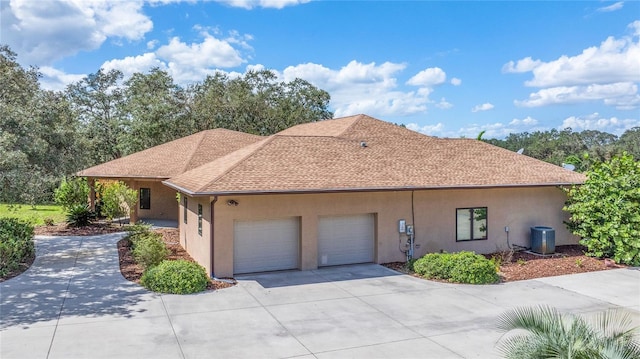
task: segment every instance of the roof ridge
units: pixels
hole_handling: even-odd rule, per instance
[[[237,167],[242,163],[249,157],[274,139],[276,137],[273,135],[262,140],[246,146],[239,149],[215,160],[214,162],[231,155],[246,148],[257,144],[261,144],[255,148],[244,155],[237,161],[231,166],[208,182],[199,187],[197,191],[200,191],[227,174]],[[208,163],[211,164],[211,162]]]
[[[208,130],[204,130],[197,133],[195,134],[200,134],[201,138],[200,139],[194,147],[193,145],[193,149],[189,157],[187,158],[189,159],[184,162],[184,165],[181,170],[181,173],[184,173],[187,169],[192,161],[200,146],[206,136],[206,132],[211,131],[210,129]]]
[[[354,127],[356,123],[360,122],[361,119],[366,115],[361,114],[359,114],[352,117],[355,117],[352,123],[348,126],[341,132],[335,136],[331,136],[334,137],[338,137],[343,136],[346,132]]]

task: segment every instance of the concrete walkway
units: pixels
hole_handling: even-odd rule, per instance
[[[320,270],[273,273],[239,277],[239,286],[218,291],[186,296],[155,294],[125,280],[119,273],[116,243],[123,233],[89,237],[37,237],[37,260],[29,270],[16,278],[0,283],[0,358],[9,358],[288,358],[497,358],[494,346],[500,335],[494,328],[497,316],[510,307],[549,304],[565,312],[589,315],[611,308],[619,308],[632,314],[635,324],[640,326],[640,270],[622,269],[486,286],[456,285],[432,282],[406,276],[373,264],[325,268]]]

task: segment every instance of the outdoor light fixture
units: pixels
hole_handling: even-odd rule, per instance
[[[233,200],[228,200],[227,203],[227,205],[232,206],[238,206],[239,203],[235,200],[231,199]]]

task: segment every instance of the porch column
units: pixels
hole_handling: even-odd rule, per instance
[[[138,214],[139,204],[139,186],[137,182],[138,181],[130,180],[129,183],[129,187],[134,190],[138,193],[138,201],[135,203],[133,208],[130,208],[130,221],[129,219],[130,224],[134,224],[138,221],[138,217],[139,213]]]
[[[95,211],[95,201],[96,197],[95,188],[95,178],[91,177],[87,177],[87,181],[89,189],[89,193],[88,197],[89,207],[91,211]]]

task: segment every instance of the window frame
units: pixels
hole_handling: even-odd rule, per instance
[[[202,204],[198,204],[198,233],[201,237],[202,235]]]
[[[488,240],[488,207],[464,207],[460,208],[456,208],[456,230],[456,242],[466,242],[484,240]],[[469,239],[460,239],[459,226],[459,211],[469,211],[470,218],[469,221]],[[479,220],[484,222],[484,231],[479,230],[484,233],[484,237],[479,238],[475,238],[474,233],[474,228],[478,220],[475,217],[475,210],[485,210],[485,218]]]
[[[186,224],[188,223],[188,200],[186,196],[183,196],[183,223]]]
[[[139,209],[148,210],[152,209],[151,208],[151,189],[149,188],[140,188],[139,191]],[[145,191],[147,195],[143,197],[143,193],[145,193]]]

